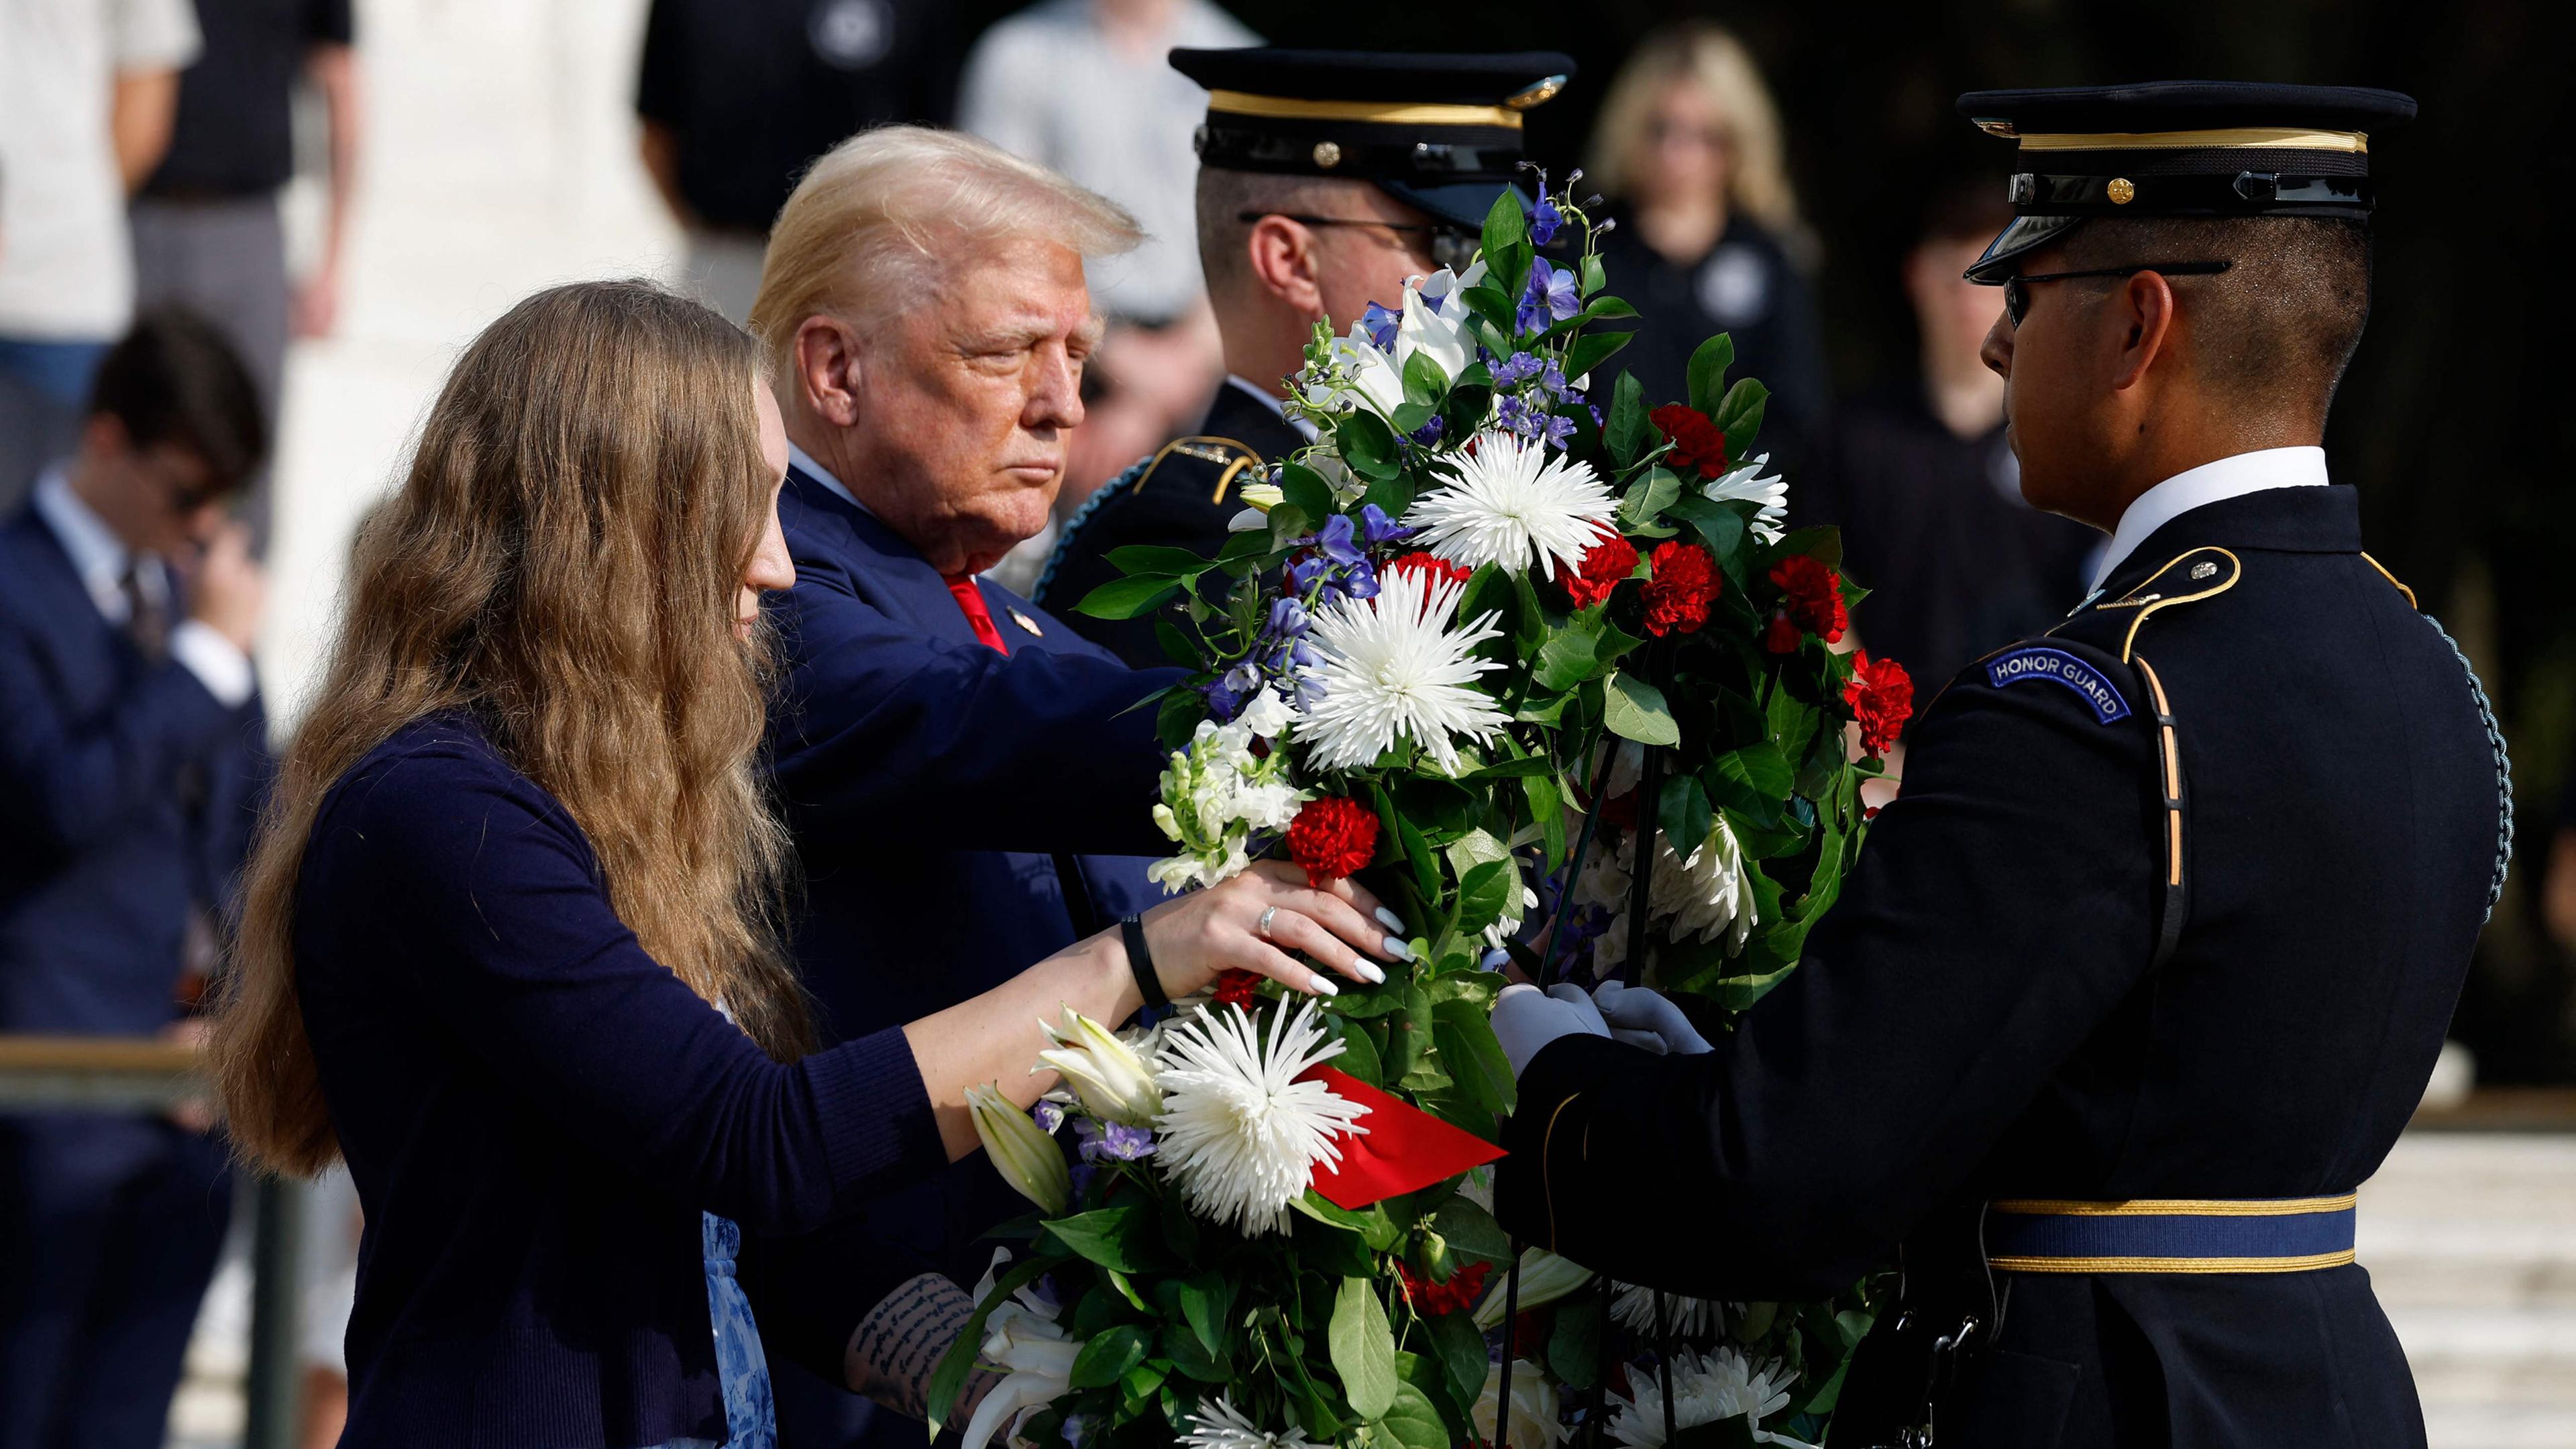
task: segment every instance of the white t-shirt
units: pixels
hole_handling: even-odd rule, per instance
[[[1147,241],[1126,256],[1099,260],[1086,270],[1095,306],[1110,316],[1166,321],[1191,306],[1202,290],[1195,224],[1196,157],[1192,139],[1205,114],[1206,92],[1167,63],[1168,48],[1230,48],[1261,44],[1261,38],[1206,0],[1182,0],[1165,39],[1145,55],[1131,55],[1115,47],[1096,22],[1093,0],[1046,0],[994,25],[972,50],[961,79],[960,127],[1059,172],[1127,207],[1147,233]]]
[[[115,77],[120,73],[182,69],[197,56],[201,38],[191,0],[0,0],[0,336],[47,340],[112,340],[131,320],[134,288],[124,186],[116,160],[110,124]]]

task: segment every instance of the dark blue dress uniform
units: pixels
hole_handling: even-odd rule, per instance
[[[151,1036],[175,1020],[190,912],[228,900],[267,775],[259,697],[228,708],[177,659],[153,659],[100,611],[60,537],[32,504],[0,523],[0,960],[0,1033]],[[229,1216],[224,1144],[155,1117],[32,1112],[0,1119],[0,1446],[34,1445],[76,1428],[84,1444],[158,1446],[184,1349]]]
[[[1072,611],[1091,590],[1122,576],[1106,559],[1110,550],[1131,545],[1177,546],[1213,558],[1226,543],[1228,522],[1245,508],[1238,489],[1266,477],[1266,465],[1280,461],[1308,442],[1275,405],[1251,393],[1243,383],[1229,380],[1218,392],[1197,434],[1176,440],[1098,489],[1068,521],[1034,589],[1038,602],[1066,610],[1068,621],[1076,631],[1139,668],[1170,662],[1157,642],[1154,616],[1109,621]]]
[[[1917,722],[1904,783],[1795,973],[1704,1056],[1660,1057],[1589,1036],[1549,1044],[1523,1074],[1497,1206],[1512,1231],[1621,1279],[1728,1300],[1822,1297],[1883,1264],[1902,1264],[1903,1292],[1855,1357],[1832,1431],[1838,1445],[2421,1445],[2424,1431],[2403,1353],[2353,1256],[2353,1200],[2418,1106],[2510,851],[2510,774],[2485,694],[2451,640],[2362,549],[2356,496],[2335,486],[2273,486],[2183,507],[2145,537],[2062,625],[1970,664]],[[2368,205],[2358,120],[2412,115],[2412,103],[2385,93],[2194,86],[1967,97],[1961,105],[1991,129],[2025,132],[2018,219],[1970,276],[1999,282],[2066,227],[2131,204],[2165,215],[2357,214]]]
[[[1178,670],[1134,672],[1036,606],[987,581],[978,583],[1007,655],[979,641],[946,581],[892,530],[801,467],[792,468],[780,500],[780,517],[799,579],[771,602],[789,666],[770,737],[776,788],[800,852],[803,903],[791,940],[826,1041],[852,1040],[939,1010],[998,985],[1045,956],[1164,897],[1144,876],[1145,855],[1169,853],[1150,817],[1162,758],[1154,738],[1155,711],[1130,708],[1178,677]],[[868,1210],[888,1236],[972,1284],[991,1254],[980,1234],[1026,1208],[978,1154],[928,1184]]]

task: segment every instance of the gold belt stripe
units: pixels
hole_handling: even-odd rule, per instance
[[[2355,1250],[2347,1249],[2340,1252],[2291,1257],[2176,1258],[2166,1257],[2029,1257],[1996,1256],[1988,1259],[1989,1267],[2003,1271],[2045,1273],[2247,1273],[2305,1271],[2345,1265],[2355,1261]]]
[[[2135,1199],[2116,1202],[2096,1202],[2065,1200],[1997,1200],[1990,1204],[1992,1211],[2020,1215],[2075,1216],[2201,1216],[2214,1217],[2302,1215],[2343,1211],[2356,1206],[2357,1194],[2349,1193],[2335,1196],[2272,1200]]]

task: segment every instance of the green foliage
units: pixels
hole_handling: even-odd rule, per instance
[[[1398,1382],[1395,1372],[1393,1336],[1372,1278],[1350,1277],[1343,1279],[1329,1327],[1329,1352],[1349,1406],[1363,1419],[1376,1419],[1386,1414],[1396,1401]]]
[[[1734,349],[1730,335],[1720,333],[1706,340],[1695,350],[1687,366],[1688,405],[1694,409],[1715,418],[1718,412],[1726,373],[1734,362]]]

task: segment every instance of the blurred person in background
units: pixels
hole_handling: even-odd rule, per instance
[[[221,327],[239,350],[259,385],[271,435],[276,431],[288,337],[328,335],[336,324],[344,246],[358,152],[359,118],[351,0],[197,0],[204,52],[180,77],[171,145],[130,209],[140,305],[179,304]],[[327,197],[320,252],[302,281],[290,285],[279,195],[295,171],[292,107],[298,79],[309,81],[324,103],[328,134]],[[264,469],[248,483],[242,508],[255,555],[265,555],[271,524],[269,477]]]
[[[653,0],[646,23],[637,95],[643,163],[687,238],[683,283],[692,294],[739,325],[746,321],[760,285],[763,249],[774,218],[810,162],[856,131],[889,123],[947,124],[953,111],[955,80],[963,45],[952,0]]]
[[[29,502],[0,523],[0,853],[0,1033],[186,1038],[197,1023],[181,1018],[186,938],[201,913],[227,909],[266,775],[265,722],[249,655],[266,593],[242,526],[224,518],[224,504],[265,458],[266,431],[255,382],[217,330],[181,313],[146,313],[102,361],[76,456],[42,475]],[[81,1112],[0,1116],[0,1447],[38,1449],[73,1442],[116,1449],[158,1449],[185,1348],[230,1216],[225,1144],[163,1116]]]
[[[134,316],[134,282],[125,202],[153,171],[169,145],[180,70],[198,55],[200,37],[190,0],[12,0],[0,5],[0,512],[16,506],[40,469],[71,451],[94,371]]]
[[[2004,433],[2004,380],[1985,364],[1979,351],[2002,306],[1994,288],[1967,282],[1962,275],[2013,216],[2000,179],[1977,178],[1940,189],[1926,211],[1921,238],[1905,256],[1902,275],[1919,333],[1918,374],[1839,410],[1829,436],[1819,439],[1814,467],[1789,490],[1793,525],[1839,524],[1850,573],[1873,591],[1864,644],[1872,655],[1897,658],[1926,691],[1936,689],[1977,655],[2052,625],[2082,597],[2101,535],[2083,525],[2030,507],[2021,494],[2019,469]]]
[[[1495,199],[1513,188],[1522,157],[1522,114],[1558,94],[1576,70],[1572,58],[1551,51],[1501,55],[1251,49],[1174,51],[1169,63],[1207,92],[1194,211],[1199,255],[1223,348],[1226,377],[1193,436],[1175,439],[1100,489],[1068,519],[1036,589],[1040,603],[1070,611],[1093,589],[1119,575],[1106,554],[1125,545],[1170,545],[1214,557],[1242,506],[1237,487],[1310,440],[1309,426],[1284,414],[1285,389],[1319,323],[1343,334],[1374,304],[1400,308],[1407,279],[1468,265]],[[1138,668],[1166,663],[1151,616],[1112,621],[1071,613],[1073,626]]]
[[[1688,21],[1647,36],[1610,87],[1595,128],[1586,165],[1586,183],[1611,197],[1617,226],[1602,240],[1602,259],[1615,287],[1645,318],[1615,364],[1639,378],[1649,403],[1686,398],[1688,358],[1713,333],[1732,335],[1738,376],[1758,377],[1770,391],[1765,437],[1777,470],[1797,468],[1828,409],[1830,381],[1812,290],[1802,266],[1814,251],[1787,175],[1780,117],[1751,53],[1732,33],[1704,21]]]
[[[960,88],[959,126],[1110,198],[1136,218],[1145,236],[1134,252],[1091,266],[1087,284],[1110,326],[1086,374],[1086,422],[1073,438],[1056,516],[1068,514],[1099,484],[1194,423],[1223,374],[1222,353],[1194,244],[1193,200],[1199,163],[1190,140],[1204,105],[1201,91],[1166,61],[1172,49],[1258,46],[1260,38],[1209,0],[1044,0],[998,23],[975,44]],[[1018,590],[1030,586],[1053,543],[1052,522],[1010,555],[997,577]]]

